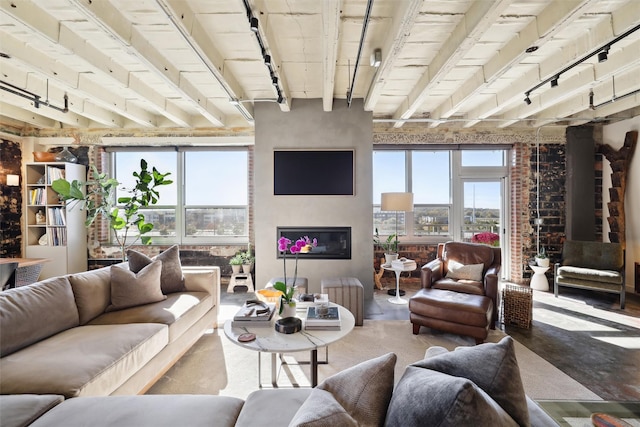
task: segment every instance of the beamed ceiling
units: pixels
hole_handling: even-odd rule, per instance
[[[407,122],[424,122],[426,126],[494,127],[580,124],[637,115],[640,104],[640,31],[633,31],[640,23],[640,0],[440,0],[51,0],[0,0],[0,81],[0,123],[4,129],[175,129],[244,128],[253,126],[253,107],[256,102],[277,102],[285,115],[299,98],[322,99],[324,110],[331,111],[334,104],[360,98],[376,120],[398,127]],[[612,42],[606,62],[598,62],[598,50]],[[380,66],[370,64],[373,50],[380,49]],[[251,30],[250,17],[257,19],[257,32]],[[552,88],[549,80],[558,75],[558,85]],[[65,94],[68,98],[68,112],[64,112]],[[268,54],[272,68],[264,64]],[[528,91],[530,103],[523,102]]]

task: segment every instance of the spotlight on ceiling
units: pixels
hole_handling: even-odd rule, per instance
[[[558,86],[558,79],[559,77],[557,76],[553,78],[550,82],[551,87],[553,88]]]
[[[377,47],[371,55],[370,60],[370,65],[375,68],[379,67],[381,63],[381,49]]]
[[[251,17],[250,20],[250,27],[251,31],[258,33],[258,19],[254,17]]]
[[[524,102],[528,105],[530,105],[532,102],[527,94],[525,98],[524,97]]]
[[[598,62],[601,63],[607,61],[608,57],[608,53],[610,48],[608,45],[605,49],[598,53]]]
[[[274,76],[273,78],[272,76],[272,84],[277,87],[278,85],[278,77]]]
[[[277,103],[280,104],[284,103],[285,100],[283,96],[280,94],[277,99]]]
[[[267,54],[267,55],[264,56],[264,62],[266,66],[270,69],[272,68],[271,56]]]

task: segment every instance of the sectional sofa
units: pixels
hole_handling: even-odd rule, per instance
[[[218,267],[202,268],[184,268],[180,266],[177,246],[151,259],[139,253],[130,253],[129,262],[95,270],[48,279],[34,284],[0,292],[0,394],[49,394],[71,397],[134,394],[143,393],[190,348],[207,329],[215,328],[219,306],[220,272]]]

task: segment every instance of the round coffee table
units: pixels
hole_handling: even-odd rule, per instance
[[[232,342],[246,349],[256,351],[260,353],[271,353],[271,377],[273,386],[277,388],[277,375],[276,358],[277,354],[305,351],[310,351],[311,386],[315,387],[318,382],[318,369],[317,350],[341,339],[353,330],[355,323],[355,318],[349,310],[332,302],[331,305],[339,307],[341,325],[339,330],[305,330],[304,326],[306,315],[306,310],[297,311],[297,316],[303,320],[303,331],[291,334],[278,333],[274,326],[268,327],[232,327],[232,320],[227,320],[224,325],[224,333]],[[255,340],[248,342],[242,342],[238,340],[239,336],[245,333],[252,333],[256,336]],[[261,380],[261,367],[259,361],[258,370],[259,386],[262,387]]]

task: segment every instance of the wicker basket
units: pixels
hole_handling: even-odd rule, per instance
[[[519,327],[528,329],[531,325],[532,317],[532,298],[533,294],[531,288],[510,284],[505,284],[502,291],[502,316],[504,325],[513,325]]]

